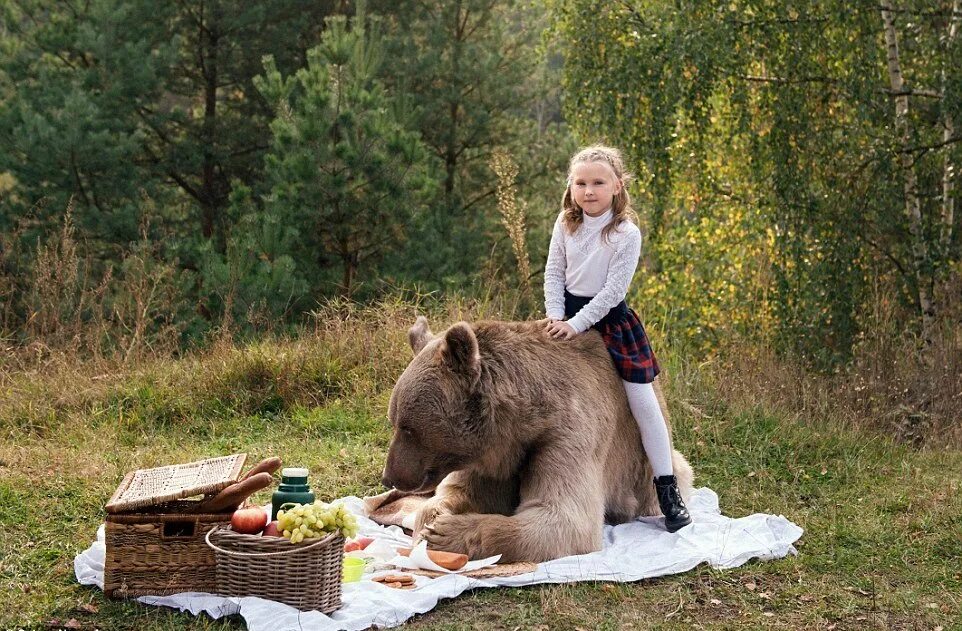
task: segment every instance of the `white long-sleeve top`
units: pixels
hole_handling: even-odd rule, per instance
[[[554,226],[544,273],[545,306],[547,317],[560,320],[565,317],[564,290],[581,297],[591,297],[591,301],[567,322],[580,334],[596,323],[625,298],[640,257],[641,233],[637,226],[629,221],[624,221],[610,233],[607,243],[602,236],[602,230],[611,221],[612,213],[610,209],[596,218],[584,214],[584,221],[573,234],[569,234],[563,224],[563,213],[559,214]]]

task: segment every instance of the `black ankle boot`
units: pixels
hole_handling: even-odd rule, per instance
[[[670,532],[674,532],[691,523],[691,517],[683,501],[674,475],[665,475],[653,479],[660,507],[665,517],[666,529]]]

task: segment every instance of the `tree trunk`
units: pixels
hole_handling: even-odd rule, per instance
[[[353,285],[357,270],[358,264],[358,252],[342,251],[343,272],[342,283],[342,293],[344,297],[351,297],[353,290]]]
[[[951,146],[947,143],[944,149],[942,186],[941,228],[940,235],[940,250],[943,256],[947,256],[950,250],[953,235],[954,213],[954,187],[955,167],[953,163]],[[946,73],[943,65],[941,76],[942,81],[941,90],[944,114],[943,125],[943,142],[949,143],[954,136],[954,122],[951,111],[945,105]],[[945,53],[947,58],[954,40],[958,31],[960,16],[962,12],[962,0],[954,0],[945,45]]]
[[[223,242],[220,223],[220,211],[223,204],[216,179],[216,162],[213,149],[216,139],[218,62],[217,58],[219,38],[217,23],[213,20],[205,27],[202,23],[200,39],[202,43],[202,69],[205,82],[204,99],[205,106],[202,131],[203,151],[201,195],[202,215],[202,234],[207,239],[214,239],[218,251],[222,251]]]
[[[458,158],[457,145],[458,116],[460,108],[460,90],[457,90],[458,98],[452,97],[449,106],[449,121],[448,138],[445,149],[445,163],[446,175],[444,183],[444,189],[448,209],[453,208],[453,197],[456,179]],[[454,39],[452,57],[451,85],[460,87],[460,52],[463,37],[462,4],[459,0],[456,4],[456,9],[454,13]]]
[[[932,276],[928,269],[929,254],[922,228],[921,207],[917,188],[918,186],[912,151],[911,133],[909,117],[909,98],[905,91],[901,70],[897,38],[892,7],[890,0],[883,0],[880,4],[887,50],[887,58],[890,87],[895,96],[896,111],[895,116],[896,131],[901,143],[901,159],[904,182],[905,211],[909,222],[911,245],[913,274],[918,296],[918,302],[922,323],[922,334],[926,345],[930,345],[933,325],[935,320],[935,309],[932,297]]]

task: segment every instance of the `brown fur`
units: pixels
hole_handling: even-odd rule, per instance
[[[437,338],[429,331],[426,320],[420,316],[408,335],[416,356],[397,381],[388,408],[394,432],[382,481],[402,491],[424,493],[436,488],[435,495],[419,512],[415,534],[437,549],[466,553],[474,559],[502,553],[503,562],[540,561],[601,549],[603,523],[621,523],[640,515],[660,515],[649,467],[623,386],[598,333],[592,330],[569,341],[551,339],[544,331],[545,321],[520,323],[487,321],[455,324]],[[681,454],[673,450],[673,465],[683,497],[688,498],[692,487],[693,470]],[[663,397],[656,380],[656,394],[668,419]]]

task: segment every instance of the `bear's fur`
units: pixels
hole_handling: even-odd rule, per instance
[[[464,553],[475,559],[500,554],[503,562],[539,561],[600,550],[604,523],[622,523],[641,515],[661,515],[650,470],[622,383],[599,334],[593,329],[568,341],[552,339],[544,330],[546,322],[459,322],[437,337],[430,332],[426,319],[420,316],[408,334],[415,357],[397,381],[389,402],[389,417],[394,430],[382,482],[401,491],[421,494],[435,490],[435,494],[418,513],[414,536],[425,539],[431,548]],[[685,458],[673,449],[673,466],[683,498],[689,498],[694,474]],[[667,412],[658,382],[654,384],[663,411]]]

